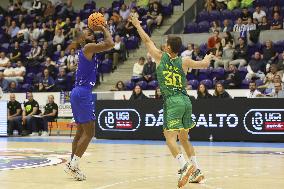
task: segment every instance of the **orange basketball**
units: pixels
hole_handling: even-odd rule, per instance
[[[105,18],[104,18],[103,14],[102,14],[98,12],[94,12],[96,13],[92,13],[88,18],[88,26],[90,29],[94,29],[96,27],[94,26],[100,25],[105,26],[106,24]]]

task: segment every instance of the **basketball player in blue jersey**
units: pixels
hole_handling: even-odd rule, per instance
[[[77,42],[81,48],[78,52],[79,61],[78,66],[76,73],[76,77],[75,86],[71,93],[71,105],[72,111],[75,121],[77,124],[77,131],[72,144],[72,151],[71,160],[66,164],[65,171],[71,175],[77,180],[81,181],[86,179],[86,177],[79,168],[79,160],[83,155],[87,148],[91,140],[94,135],[95,123],[94,106],[92,98],[92,90],[96,83],[97,72],[98,64],[96,57],[96,53],[97,53],[109,50],[114,47],[114,43],[111,35],[109,31],[103,26],[96,26],[93,31],[99,31],[103,32],[104,36],[104,41],[97,43],[94,42],[94,34],[92,30],[88,28],[86,28],[81,32],[77,38]]]

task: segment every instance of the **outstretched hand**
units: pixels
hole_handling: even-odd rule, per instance
[[[213,60],[215,56],[214,55],[210,53],[211,54],[206,55],[202,61],[208,65],[208,68],[211,62],[211,60]]]
[[[140,26],[141,21],[139,21],[137,17],[133,16],[131,16],[131,18],[130,16],[128,20],[137,28],[139,26]]]

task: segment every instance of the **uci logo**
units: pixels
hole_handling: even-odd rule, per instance
[[[140,127],[141,119],[139,113],[134,109],[104,109],[99,113],[98,120],[98,124],[101,129],[105,131],[135,131]]]
[[[247,131],[252,134],[284,134],[284,123],[283,116],[284,110],[282,109],[251,109],[245,114],[244,121],[244,126]]]

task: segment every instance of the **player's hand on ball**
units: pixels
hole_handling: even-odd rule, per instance
[[[97,25],[92,28],[94,32],[95,31],[98,31],[103,32],[106,28],[104,26],[100,25]]]

